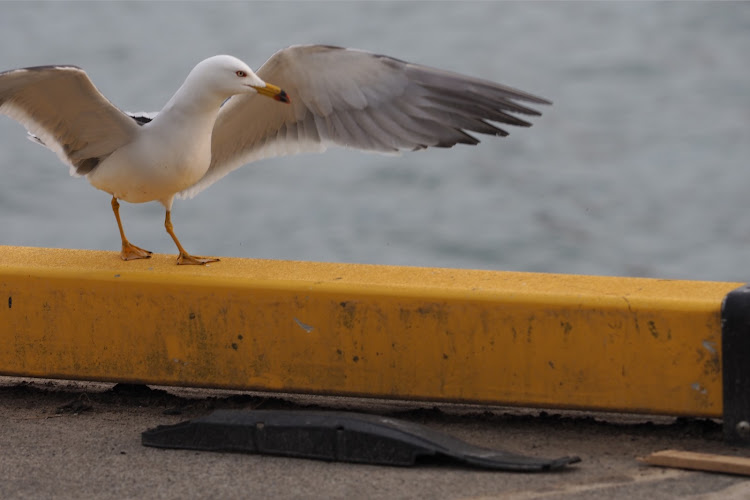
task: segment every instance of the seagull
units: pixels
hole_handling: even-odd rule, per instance
[[[193,256],[185,250],[175,234],[170,214],[175,197],[189,199],[240,166],[263,159],[306,152],[321,152],[331,145],[382,153],[480,143],[470,132],[499,136],[509,135],[499,124],[527,127],[531,124],[515,115],[540,116],[539,112],[520,103],[552,104],[546,99],[490,81],[411,63],[366,51],[323,45],[298,45],[279,50],[255,72],[240,59],[223,54],[199,62],[163,109],[156,113],[131,113],[120,110],[98,91],[83,69],[69,65],[28,67],[0,73],[0,112],[20,122],[28,130],[29,138],[55,152],[73,176],[85,176],[92,186],[109,194],[121,239],[120,257],[124,260],[149,258],[152,253],[133,244],[126,238],[119,212],[119,200],[135,203],[159,201],[166,209],[165,228],[179,250],[177,264],[205,264],[219,259]]]

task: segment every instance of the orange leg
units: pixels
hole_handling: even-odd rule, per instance
[[[123,260],[147,259],[151,257],[152,252],[141,248],[134,245],[129,242],[126,237],[123,228],[119,214],[119,204],[115,196],[113,196],[111,204],[118,226],[122,241],[121,258]]]
[[[165,227],[169,235],[171,236],[179,251],[179,255],[177,259],[177,265],[203,265],[212,262],[218,262],[219,258],[209,258],[192,256],[183,248],[173,230],[173,226],[171,220],[171,210],[166,210]]]

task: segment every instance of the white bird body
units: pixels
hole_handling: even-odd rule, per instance
[[[208,170],[211,158],[210,139],[206,140],[205,135],[210,136],[211,128],[206,126],[181,129],[179,133],[171,133],[146,123],[135,140],[115,151],[87,175],[89,182],[95,187],[110,194],[119,199],[132,203],[142,203],[152,201],[158,201],[171,210],[175,193],[196,183]],[[167,153],[174,146],[176,153]]]
[[[333,145],[383,153],[480,143],[467,131],[504,137],[507,133],[492,122],[526,127],[531,125],[514,114],[536,115],[540,113],[516,101],[549,104],[545,99],[496,83],[410,63],[364,51],[319,45],[289,47],[274,54],[255,74],[245,63],[231,56],[215,56],[198,63],[163,109],[152,118],[121,112],[98,91],[83,70],[74,66],[45,66],[0,72],[0,112],[18,120],[27,128],[32,139],[54,151],[69,166],[72,175],[86,176],[93,186],[112,195],[112,204],[122,241],[122,259],[148,258],[152,254],[131,244],[125,236],[120,219],[118,198],[133,203],[160,201],[166,209],[165,227],[180,251],[178,263],[203,264],[217,260],[189,256],[174,234],[170,214],[175,196],[190,198],[241,165],[269,157],[306,152],[320,152]]]
[[[94,187],[111,194],[117,198],[132,203],[159,201],[170,211],[176,193],[193,185],[204,176],[211,162],[211,134],[220,104],[204,113],[173,108],[168,111],[171,119],[186,125],[178,128],[168,126],[170,120],[156,118],[140,127],[133,141],[116,150],[86,176]]]
[[[159,201],[167,210],[171,210],[175,194],[195,184],[206,174],[211,161],[211,147],[212,131],[222,103],[231,96],[241,92],[256,92],[254,87],[242,87],[232,80],[226,82],[215,76],[222,67],[228,68],[232,74],[243,70],[251,80],[251,84],[257,87],[265,87],[265,82],[258,78],[244,62],[230,56],[216,56],[203,61],[192,70],[184,83],[154,119],[138,128],[132,141],[116,150],[86,175],[93,186],[110,194],[118,199],[133,203]]]

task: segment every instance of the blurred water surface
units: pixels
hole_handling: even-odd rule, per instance
[[[485,138],[479,146],[384,156],[342,150],[263,161],[237,171],[191,200],[175,202],[173,218],[177,234],[192,253],[207,255],[716,280],[750,281],[750,217],[745,217],[750,179],[750,3],[459,2],[47,3],[0,3],[0,70],[43,64],[71,63],[85,68],[99,89],[121,108],[132,111],[160,109],[197,61],[220,52],[238,56],[256,68],[277,49],[296,43],[322,43],[355,47],[499,81],[554,100],[530,129],[513,129],[507,138]],[[119,238],[107,195],[94,189],[83,179],[71,177],[53,154],[25,140],[23,127],[0,116],[0,244],[118,250]],[[121,211],[129,239],[156,252],[176,252],[163,227],[163,207],[154,203],[123,206]]]

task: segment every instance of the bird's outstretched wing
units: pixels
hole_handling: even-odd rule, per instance
[[[254,95],[236,95],[223,105],[213,130],[211,166],[204,177],[179,195],[190,198],[241,165],[264,158],[307,152],[320,152],[333,145],[380,152],[394,152],[432,147],[450,147],[458,143],[477,144],[478,140],[466,132],[504,136],[508,133],[494,124],[527,126],[531,124],[512,114],[536,115],[540,113],[516,102],[523,101],[539,104],[551,104],[547,100],[492,82],[415,64],[363,51],[329,46],[291,46],[274,54],[257,72],[261,79],[285,89],[292,103],[288,105]]]
[[[109,102],[96,88],[83,70],[74,66],[41,66],[8,71],[0,73],[0,114],[5,114],[21,123],[36,140],[55,152],[64,163],[68,164],[72,175],[85,175],[112,152],[132,139],[138,128],[138,123]]]

